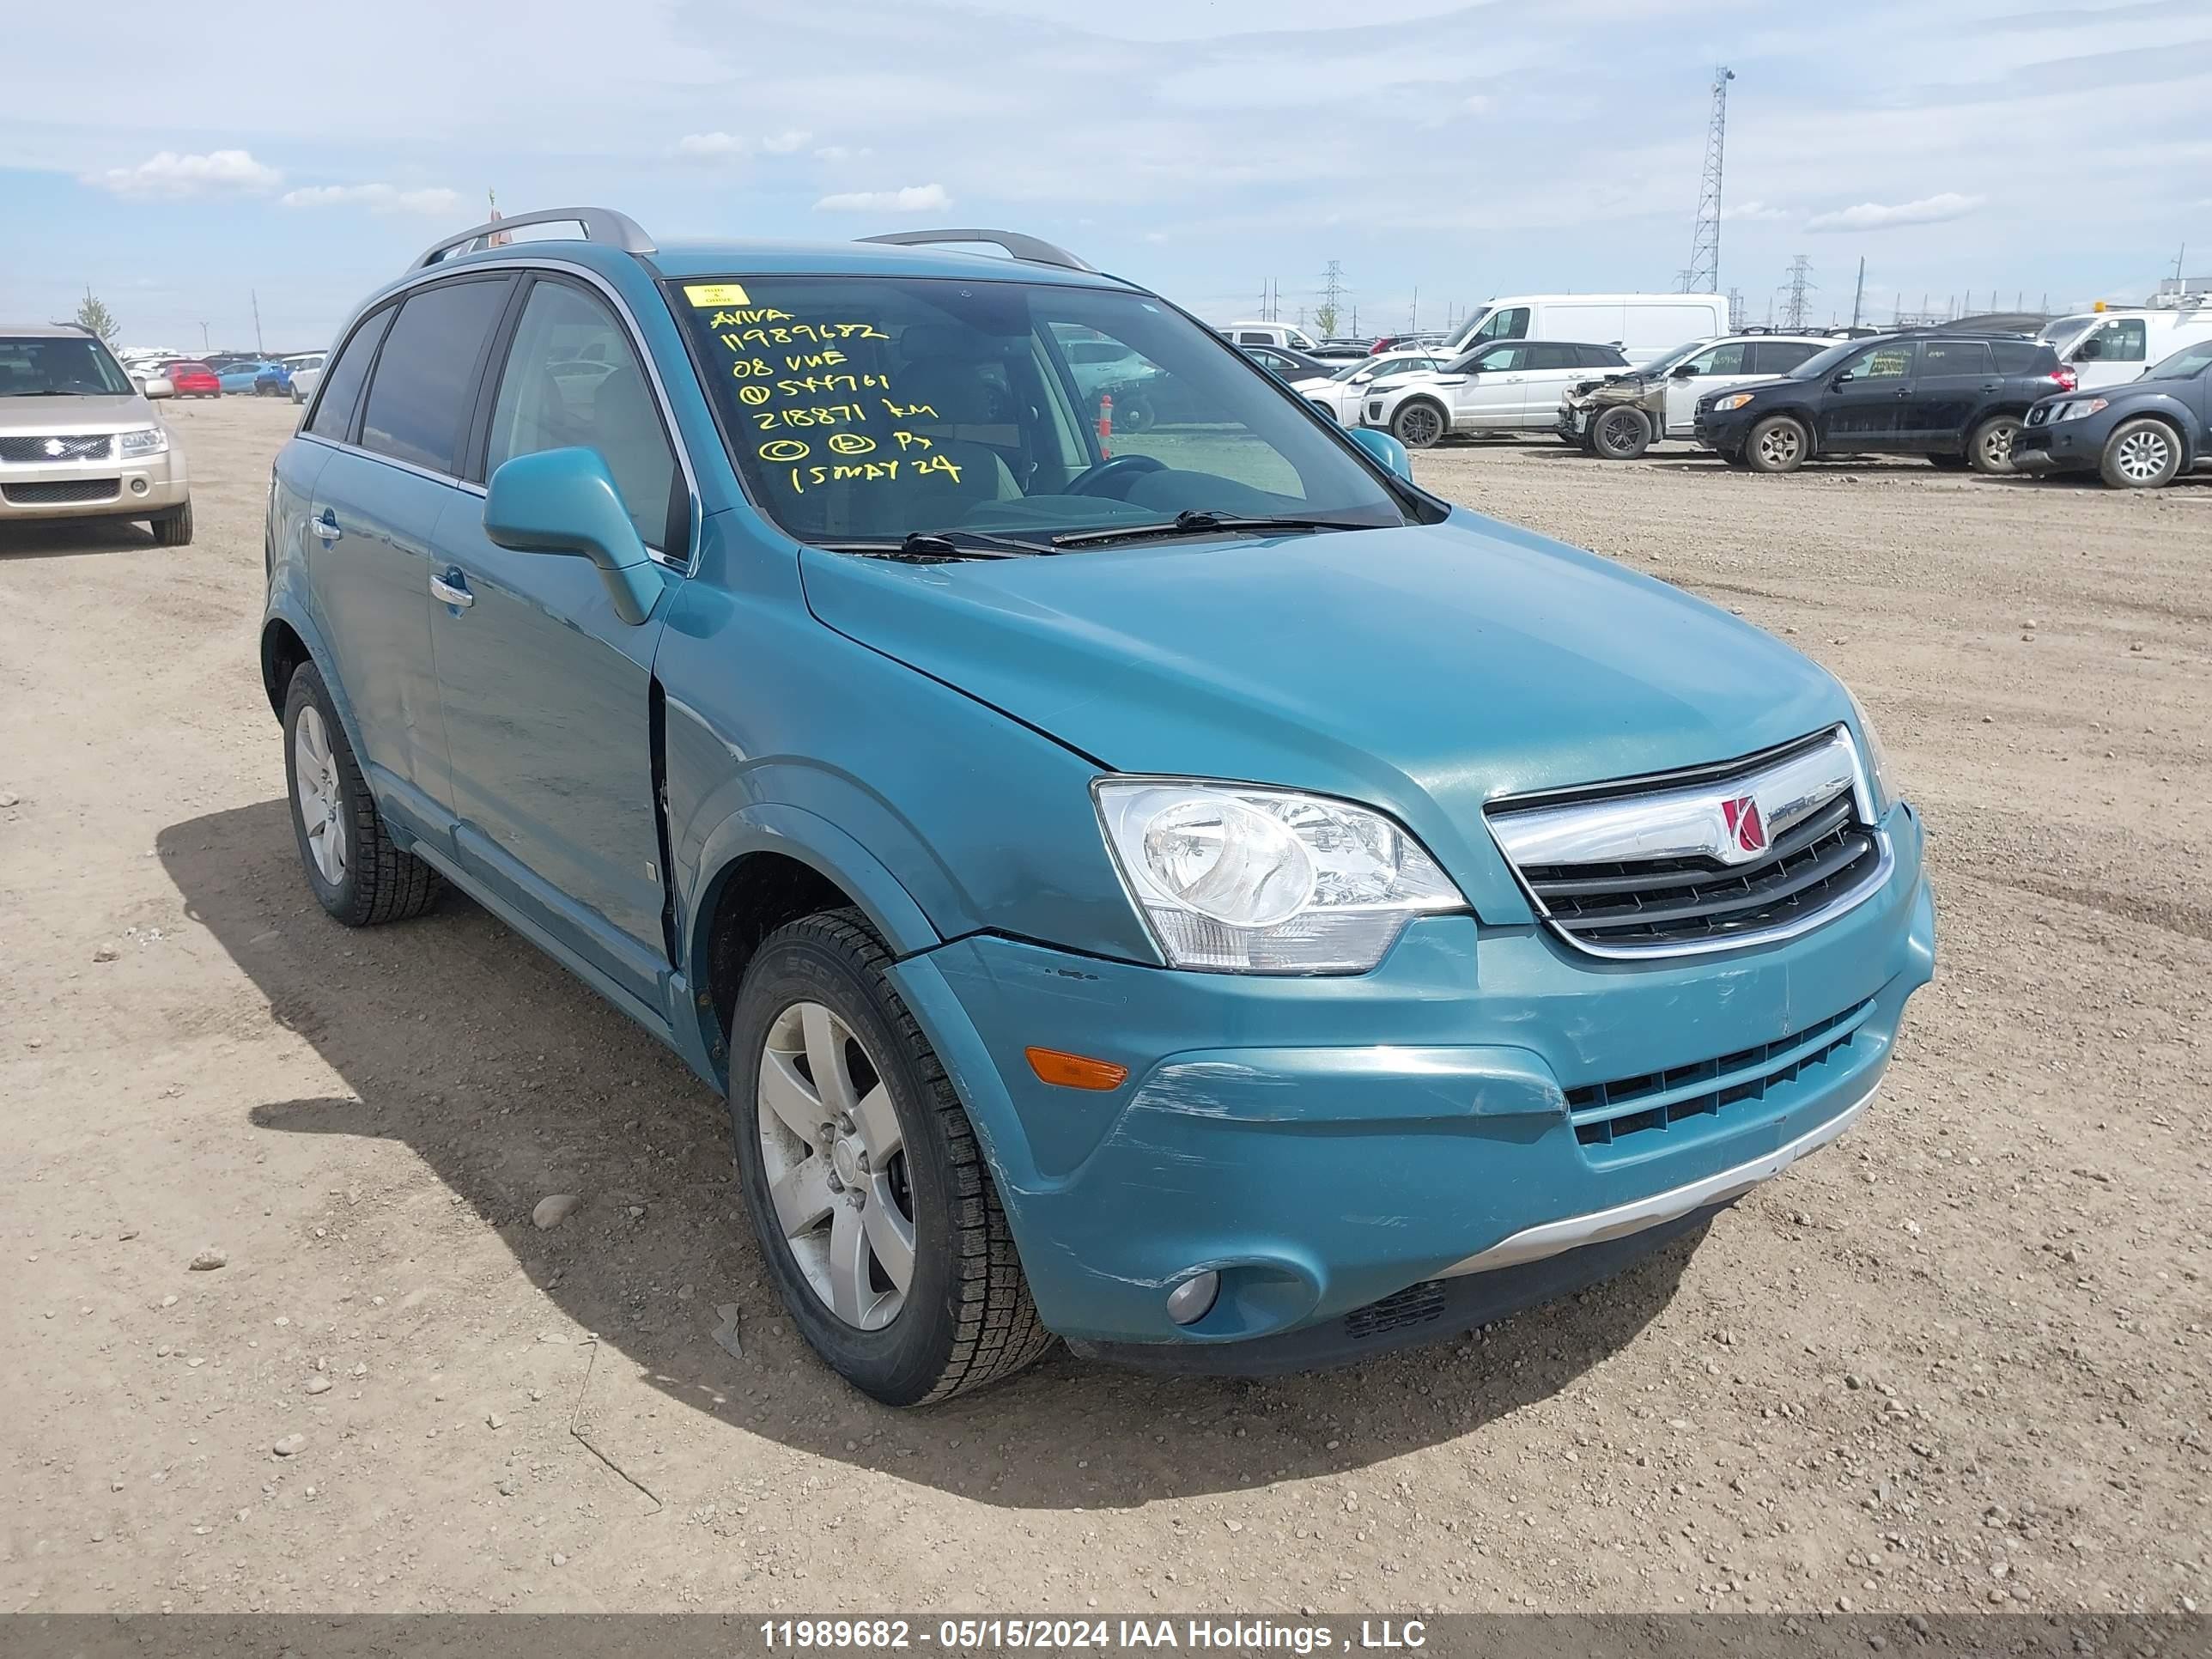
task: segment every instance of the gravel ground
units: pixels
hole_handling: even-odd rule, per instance
[[[2212,1000],[2212,477],[2143,497],[1882,465],[1755,479],[1672,452],[1608,466],[1547,441],[1443,449],[1419,462],[1432,488],[1676,581],[1790,636],[1861,690],[1929,822],[1942,920],[1939,980],[1914,1002],[1883,1101],[1855,1133],[1624,1281],[1456,1343],[1331,1374],[1260,1382],[1147,1379],[1057,1358],[1007,1386],[921,1414],[876,1409],[814,1364],[778,1312],[734,1202],[721,1105],[620,1016],[465,901],[410,926],[348,934],[320,915],[295,868],[278,741],[254,668],[266,467],[295,411],[242,398],[174,410],[198,478],[198,543],[163,551],[139,528],[0,533],[0,1225],[11,1283],[0,1310],[10,1386],[0,1443],[0,1609],[963,1609],[1006,1611],[1990,1608],[2179,1611],[2208,1598],[2207,1000]],[[562,1192],[584,1202],[550,1232],[531,1212]]]

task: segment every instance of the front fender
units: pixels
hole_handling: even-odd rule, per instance
[[[292,629],[307,650],[308,660],[317,668],[353,753],[358,757],[367,754],[353,705],[333,665],[335,659],[305,599],[304,574],[297,565],[277,562],[260,635],[260,652],[264,685],[268,686],[281,720],[283,693],[273,683],[275,625],[280,622]]]

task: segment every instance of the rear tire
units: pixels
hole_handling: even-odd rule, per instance
[[[2172,428],[2156,418],[2139,417],[2119,424],[2108,439],[2100,459],[2100,471],[2104,482],[2112,488],[2133,489],[2160,488],[2171,482],[2180,469],[2181,446]]]
[[[191,505],[188,500],[183,506],[149,520],[156,545],[173,547],[189,545],[194,538],[194,522]]]
[[[1751,429],[1743,455],[1744,462],[1751,470],[1767,474],[1784,474],[1796,471],[1808,457],[1811,447],[1809,434],[1800,422],[1790,416],[1776,416],[1761,421]]]
[[[1629,405],[1603,410],[1592,422],[1589,433],[1589,452],[1601,459],[1613,460],[1632,460],[1645,453],[1653,440],[1652,423],[1644,410]]]
[[[432,868],[398,846],[386,831],[317,668],[306,663],[295,671],[287,687],[283,725],[287,781],[296,842],[309,885],[325,911],[348,927],[361,927],[411,918],[429,908],[438,895],[441,879]]]
[[[858,912],[846,909],[805,917],[772,933],[749,963],[731,1016],[730,1099],[738,1171],[770,1278],[801,1333],[833,1370],[878,1401],[898,1407],[935,1402],[1004,1378],[1040,1358],[1056,1340],[1039,1321],[994,1185],[957,1093],[886,973],[892,957]]]
[[[1974,471],[1987,476],[2008,476],[2013,472],[2012,456],[2013,442],[2023,425],[2017,416],[2002,415],[1990,417],[1977,426],[1968,440],[1966,459]]]
[[[1449,430],[1449,419],[1439,405],[1427,399],[1415,399],[1401,406],[1392,417],[1389,430],[1411,451],[1433,447]]]

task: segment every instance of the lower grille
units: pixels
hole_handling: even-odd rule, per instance
[[[0,436],[0,464],[42,465],[82,461],[104,461],[112,459],[113,434],[45,436]]]
[[[1348,1313],[1344,1320],[1346,1335],[1354,1340],[1366,1340],[1388,1332],[1431,1322],[1442,1317],[1445,1304],[1444,1286],[1440,1281],[1422,1282]]]
[[[1870,1000],[1766,1043],[1689,1065],[1569,1090],[1566,1098],[1578,1141],[1586,1146],[1607,1146],[1642,1133],[1665,1130],[1686,1120],[1715,1115],[1741,1103],[1758,1103],[1830,1065],[1841,1064],[1874,1005]]]
[[[0,497],[15,506],[85,504],[112,500],[120,494],[120,478],[112,477],[51,482],[27,482],[0,484]]]

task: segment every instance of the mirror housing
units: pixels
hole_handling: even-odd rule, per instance
[[[1838,389],[1857,379],[1855,372],[1848,369],[1838,372],[1830,381],[1831,388]]]
[[[516,457],[500,466],[489,480],[482,520],[487,538],[509,550],[581,556],[598,566],[616,612],[626,623],[641,625],[649,616],[664,588],[605,463],[594,450],[567,447]]]
[[[1675,368],[1672,372],[1672,378],[1677,380],[1685,380],[1696,377],[1698,371],[1693,363],[1685,363]]]
[[[1347,435],[1375,460],[1395,476],[1409,483],[1413,480],[1409,453],[1402,442],[1389,434],[1376,428],[1363,426],[1346,428]]]
[[[156,376],[139,382],[140,394],[149,400],[169,398],[174,396],[174,385],[165,376]]]

